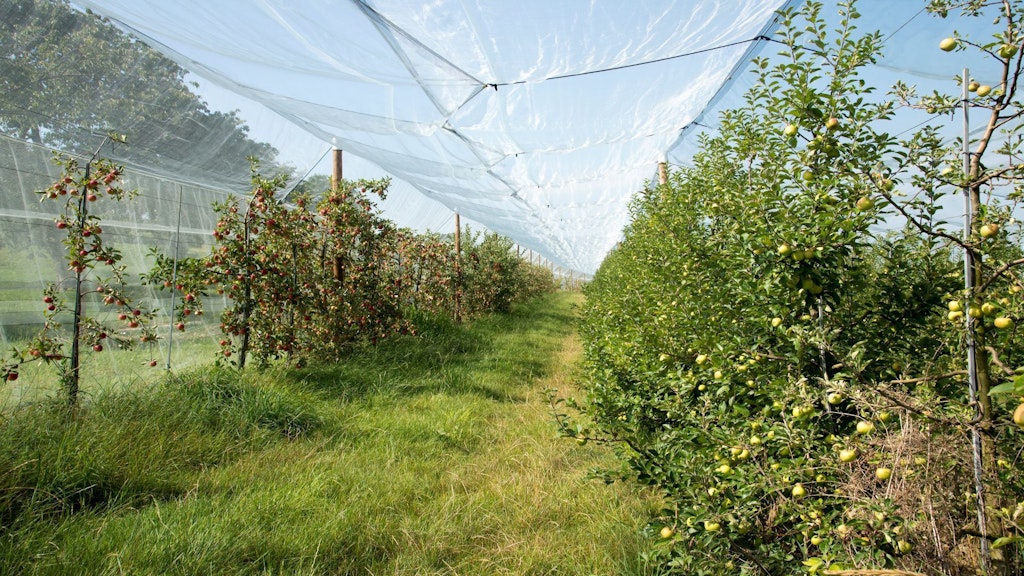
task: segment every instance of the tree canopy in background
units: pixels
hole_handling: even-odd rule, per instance
[[[65,0],[0,0],[0,117],[0,131],[18,139],[68,152],[91,153],[109,132],[125,135],[130,145],[119,150],[119,160],[143,165],[148,168],[180,175],[186,166],[189,173],[209,173],[212,182],[223,181],[224,174],[234,174],[242,183],[248,180],[246,157],[258,157],[265,166],[272,167],[278,152],[272,145],[250,139],[247,127],[236,112],[215,112],[191,90],[198,85],[188,80],[186,70],[95,14],[76,11]]]

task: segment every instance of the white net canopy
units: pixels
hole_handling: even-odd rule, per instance
[[[54,150],[89,158],[111,132],[127,136],[127,145],[104,145],[99,154],[126,165],[127,185],[138,189],[141,197],[103,217],[137,275],[145,271],[150,247],[187,256],[208,253],[215,219],[210,203],[249,192],[249,157],[258,158],[265,174],[289,173],[289,187],[319,187],[331,170],[327,157],[333,147],[345,150],[344,177],[393,177],[384,215],[413,229],[451,232],[455,211],[475,224],[505,235],[565,270],[591,274],[621,237],[631,197],[657,175],[658,162],[686,165],[702,132],[714,131],[719,110],[739,104],[751,78],[751,59],[775,56],[776,11],[804,4],[797,0],[665,0],[646,2],[583,2],[452,0],[176,0],[0,0],[0,335],[6,344],[39,324],[38,290],[62,270],[60,237],[53,228],[54,213],[34,193],[51,185],[59,170],[49,159]],[[859,0],[857,26],[866,33],[877,29],[885,40],[886,56],[864,74],[882,98],[897,79],[918,87],[919,93],[955,88],[954,76],[967,66],[975,77],[997,85],[994,63],[937,50],[938,40],[956,31],[987,38],[989,21],[940,18],[926,12],[926,0]],[[904,107],[896,112],[893,133],[924,123],[953,124],[951,119]],[[843,2],[823,2],[822,14],[836,22]],[[141,295],[156,301],[159,295],[140,287]]]
[[[426,196],[542,254],[562,267],[593,272],[621,234],[629,196],[651,176],[678,136],[681,127],[698,115],[743,57],[763,43],[780,0],[570,3],[473,1],[469,2],[266,1],[164,2],[90,0],[75,3],[106,16],[195,75],[261,105],[319,139],[373,162]]]
[[[290,164],[298,175],[307,172],[332,144],[392,175],[403,195],[387,208],[416,227],[437,225],[445,206],[534,250],[564,268],[592,273],[620,236],[629,197],[654,175],[658,161],[685,163],[700,130],[714,124],[717,110],[736,102],[749,75],[743,72],[751,57],[771,54],[775,10],[800,2],[777,0],[696,0],[582,3],[471,1],[202,1],[80,0],[74,6],[95,12],[181,67],[175,72],[205,98],[227,107],[197,116],[188,84],[147,84],[150,70],[118,85],[85,85],[74,78],[81,69],[124,65],[124,57],[106,62],[67,60],[63,84],[43,86],[52,100],[6,101],[51,118],[49,130],[81,119],[64,118],[60,98],[76,91],[93,92],[94,117],[106,117],[110,129],[130,135],[125,159],[168,177],[226,190],[245,184],[248,154]],[[951,29],[950,23],[925,14],[923,0],[858,2],[863,30],[880,30],[887,39],[889,60],[876,67],[881,91],[897,76],[916,84],[949,80],[947,60],[938,71],[931,46]],[[112,32],[100,27],[65,37],[69,52]],[[49,3],[5,1],[4,20],[17,26],[18,11]],[[138,50],[135,67],[174,66],[148,51]],[[134,50],[134,39],[113,42],[120,56]],[[82,137],[48,140],[52,146],[87,142]],[[18,59],[25,47],[14,45],[7,53]],[[127,99],[134,114],[123,115]],[[837,12],[830,2],[824,13]]]

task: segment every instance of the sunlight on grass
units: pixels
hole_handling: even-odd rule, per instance
[[[260,574],[644,574],[640,553],[647,543],[640,530],[658,504],[654,497],[586,478],[589,468],[616,465],[607,450],[557,438],[543,390],[570,388],[579,347],[571,332],[570,295],[560,294],[510,315],[484,319],[468,328],[440,323],[419,340],[403,339],[353,356],[341,366],[315,367],[299,372],[236,373],[224,370],[197,372],[137,397],[124,396],[117,410],[113,393],[82,418],[80,435],[63,434],[63,445],[87,444],[71,466],[93,471],[72,482],[73,486],[107,485],[107,492],[77,502],[72,490],[54,501],[70,507],[34,513],[31,502],[7,509],[0,549],[0,573],[62,574],[73,567],[77,573]],[[14,428],[17,414],[0,440],[6,462],[31,460],[29,452],[12,450]],[[96,463],[125,460],[119,473]],[[27,474],[20,483],[43,482]],[[84,438],[110,438],[91,444]],[[114,479],[127,489],[119,494]],[[50,491],[62,489],[54,479]]]

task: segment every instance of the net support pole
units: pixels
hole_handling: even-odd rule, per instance
[[[663,161],[658,163],[659,184],[664,186],[667,182],[667,162]]]
[[[332,153],[332,188],[337,188],[341,183],[343,176],[343,151],[338,148],[333,148]]]
[[[177,290],[177,273],[179,258],[180,235],[182,208],[183,188],[179,183],[179,192],[176,229],[174,242],[173,261],[171,285],[171,294],[170,298],[168,323],[169,323],[167,355],[165,369],[169,371],[171,368],[171,364],[173,347],[174,325],[174,316],[176,309],[175,291]]]
[[[72,332],[72,348],[69,361],[70,369],[66,382],[68,403],[70,410],[76,407],[79,390],[80,374],[80,343],[84,302],[82,289],[84,281],[84,267],[79,267],[75,269],[73,321]],[[87,191],[83,186],[79,203],[78,234],[84,229],[88,215]],[[83,182],[88,182],[91,175],[91,160],[85,166]]]
[[[987,574],[991,555],[988,535],[984,488],[982,442],[980,430],[975,424],[971,429],[972,459],[978,521],[980,568]],[[974,318],[969,314],[965,314],[965,326],[970,402],[975,408],[976,418],[981,416],[981,408],[978,403],[979,384],[978,379],[977,354],[974,330]],[[969,109],[969,72],[967,68],[963,69],[962,85],[963,131],[962,151],[965,180],[970,182],[972,162],[970,148]],[[973,205],[970,183],[963,188],[964,201],[963,238],[966,246],[971,236],[973,225]],[[968,247],[964,249],[964,286],[967,297],[973,299],[975,263],[973,251]],[[969,300],[967,308],[973,304]]]
[[[460,215],[457,209],[454,214],[455,232],[454,237],[455,259],[454,263],[456,282],[454,297],[454,317],[456,322],[461,322],[461,298],[462,286],[461,263],[461,230]]]
[[[331,184],[332,190],[339,190],[343,179],[343,151],[338,148],[332,148],[332,173]],[[332,264],[332,270],[335,280],[341,284],[344,280],[344,261],[341,255],[335,255]]]

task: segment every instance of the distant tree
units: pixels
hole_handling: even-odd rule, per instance
[[[285,198],[286,201],[293,202],[297,199],[303,196],[308,196],[317,200],[331,189],[331,179],[328,175],[320,174],[314,174],[297,183]]]
[[[70,152],[90,152],[106,133],[114,132],[128,135],[127,160],[135,160],[147,166],[178,171],[185,165],[210,174],[235,174],[247,180],[246,158],[253,155],[269,165],[278,153],[270,144],[250,140],[247,127],[234,111],[226,113],[212,111],[191,89],[197,85],[186,80],[186,70],[95,14],[75,11],[66,0],[0,0],[0,130],[17,138]]]

